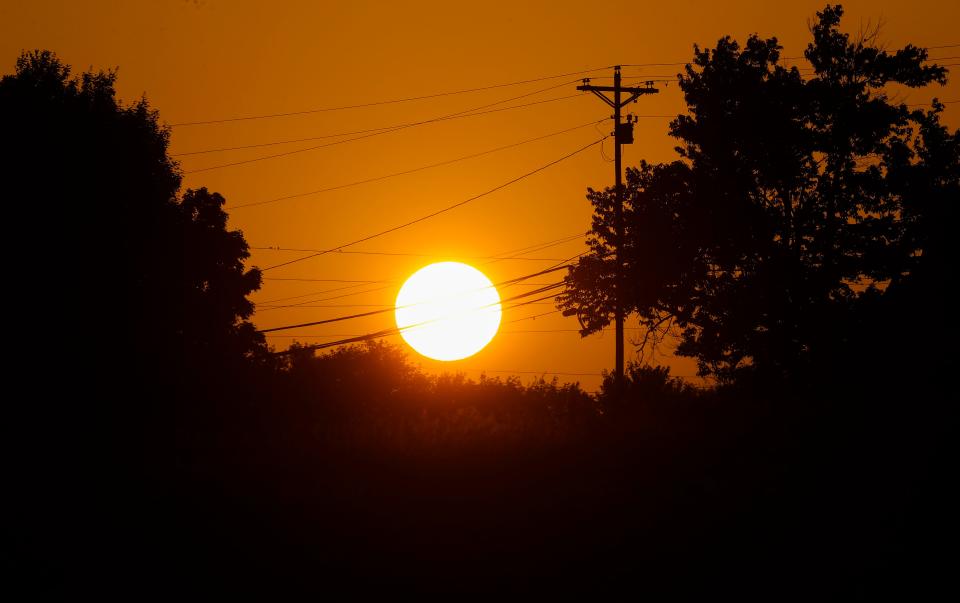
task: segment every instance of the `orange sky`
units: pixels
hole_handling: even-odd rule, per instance
[[[0,5],[0,59],[3,73],[10,73],[21,49],[50,48],[76,69],[120,67],[119,94],[130,102],[144,93],[168,123],[298,111],[410,97],[571,72],[614,64],[687,61],[693,44],[711,45],[725,33],[742,40],[752,32],[781,39],[785,56],[799,56],[809,39],[807,24],[822,2],[545,2],[285,2],[148,0],[137,2],[8,2]],[[398,281],[430,261],[494,255],[587,231],[591,214],[585,188],[611,185],[614,171],[596,146],[561,164],[444,215],[349,249],[359,251],[422,254],[428,257],[332,254],[266,272],[265,277]],[[230,207],[381,176],[484,151],[602,119],[611,113],[597,98],[585,95],[519,109],[436,123],[271,160],[185,175],[185,187],[205,186],[224,194]],[[590,126],[474,159],[377,182],[231,212],[231,227],[242,229],[251,247],[327,248],[377,232],[476,195],[560,157],[600,137],[600,130]],[[174,128],[171,153],[332,134],[425,120],[555,86],[559,87],[509,104],[574,95],[576,76],[427,100],[283,118]],[[479,370],[597,373],[613,364],[612,332],[580,339],[575,319],[555,315],[506,323],[552,310],[552,305],[532,305],[506,312],[501,332],[485,350],[470,359],[442,365],[477,377]],[[959,42],[960,2],[924,2],[845,2],[847,30],[854,31],[882,19],[884,40],[891,49],[908,42],[932,46]],[[260,310],[254,321],[263,328],[366,311],[393,302],[400,283],[317,294],[319,299],[372,289],[370,293],[317,302],[338,307]],[[624,165],[673,159],[675,141],[666,136],[667,118],[642,118],[636,132],[636,145],[624,147]],[[288,332],[310,342],[393,327],[391,314]],[[323,144],[332,140],[181,157],[186,171]],[[268,280],[253,300],[260,302],[342,287],[347,283]],[[548,260],[507,260],[480,266],[485,260],[464,260],[480,267],[496,283],[555,264]],[[658,95],[643,98],[629,110],[638,115],[676,114],[684,109],[677,85],[671,84]],[[909,102],[960,98],[960,91],[953,80],[945,88],[906,92]],[[534,258],[566,258],[585,250],[580,239],[530,254]],[[253,253],[252,264],[263,267],[297,257],[296,253],[263,250]],[[624,68],[624,74],[674,75],[678,67]],[[696,372],[691,361],[659,357],[682,376]],[[595,390],[599,375],[560,375]],[[945,122],[957,126],[957,105],[948,105]],[[960,48],[931,51],[932,57],[960,56]],[[277,349],[288,346],[289,337],[271,338]],[[410,353],[429,370],[441,365]],[[537,283],[553,282],[555,275],[533,279]]]

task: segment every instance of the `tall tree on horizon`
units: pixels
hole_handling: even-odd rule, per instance
[[[912,45],[891,52],[876,46],[876,33],[854,39],[839,30],[842,7],[829,5],[818,14],[805,55],[814,71],[811,75],[782,65],[778,40],[751,36],[743,47],[726,36],[711,50],[695,47],[694,60],[678,78],[689,112],[670,122],[670,134],[679,140],[679,161],[628,168],[624,196],[626,286],[624,306],[637,315],[650,343],[671,332],[679,337],[678,354],[696,358],[701,373],[729,381],[754,373],[774,380],[806,378],[864,345],[864,335],[883,328],[875,322],[917,304],[917,298],[932,294],[940,299],[923,301],[931,312],[945,312],[944,290],[935,275],[947,268],[946,224],[954,228],[960,178],[960,131],[949,132],[938,120],[944,106],[935,102],[930,110],[913,109],[891,98],[890,85],[917,88],[946,81],[947,70],[927,62],[927,51]],[[558,303],[565,314],[579,317],[583,336],[604,328],[614,316],[613,189],[587,192],[595,211],[588,243],[592,251],[571,268]]]
[[[74,361],[109,381],[118,380],[117,370],[175,373],[187,367],[235,362],[264,351],[264,341],[248,321],[254,307],[246,296],[260,287],[260,270],[244,268],[249,249],[240,231],[228,230],[223,197],[204,188],[181,192],[181,168],[168,154],[170,132],[145,98],[126,106],[115,97],[116,71],[86,72],[77,77],[50,51],[24,52],[17,61],[15,73],[0,78],[0,144],[10,247],[22,256],[8,268],[8,279],[32,300],[20,311],[30,318],[30,332],[21,334],[26,345],[46,345],[73,329],[78,352]]]
[[[243,266],[249,250],[241,232],[228,230],[223,197],[204,189],[181,191],[180,167],[168,155],[169,132],[145,98],[126,106],[115,97],[116,72],[84,73],[76,77],[51,51],[36,51],[21,54],[14,74],[0,78],[0,177],[6,230],[4,276],[8,285],[7,334],[14,385],[9,407],[23,415],[10,422],[22,439],[15,447],[19,464],[27,467],[18,495],[29,492],[32,539],[20,556],[74,588],[110,568],[110,582],[147,583],[143,579],[176,535],[170,498],[191,432],[198,433],[224,408],[236,415],[243,405],[236,393],[247,391],[252,358],[267,351],[262,338],[248,320],[254,308],[246,296],[260,286],[260,271]]]

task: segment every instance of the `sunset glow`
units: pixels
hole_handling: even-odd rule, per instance
[[[438,360],[449,361],[462,359],[477,353],[489,343],[497,332],[501,318],[500,298],[492,282],[477,269],[459,262],[443,262],[429,265],[419,270],[407,280],[399,292],[396,302],[396,322],[404,340],[420,354]]]

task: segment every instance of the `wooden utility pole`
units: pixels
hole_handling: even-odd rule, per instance
[[[613,119],[615,127],[613,134],[615,139],[615,242],[616,282],[615,287],[616,379],[618,391],[622,393],[624,380],[624,304],[625,278],[623,260],[624,227],[623,220],[623,191],[621,161],[621,144],[633,144],[633,127],[634,121],[630,115],[626,123],[621,123],[621,109],[626,105],[637,100],[641,95],[658,93],[652,82],[647,82],[644,88],[625,88],[621,86],[621,78],[620,65],[614,66],[614,79],[613,86],[592,86],[589,79],[583,79],[583,85],[577,87],[578,90],[590,91],[614,109]],[[604,92],[613,92],[613,100],[611,100]],[[622,101],[624,94],[629,95]]]

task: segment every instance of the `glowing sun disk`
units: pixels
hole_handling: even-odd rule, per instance
[[[420,354],[434,359],[448,361],[462,359],[477,353],[487,345],[497,332],[501,318],[500,298],[492,282],[477,269],[459,262],[442,262],[429,265],[417,271],[402,286],[397,296],[395,314],[397,325],[404,340]]]

